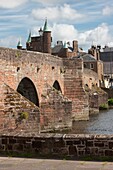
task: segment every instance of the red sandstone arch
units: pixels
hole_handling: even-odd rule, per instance
[[[54,88],[59,91],[62,92],[59,82],[56,80],[53,85]]]
[[[20,82],[17,88],[17,92],[19,93],[33,103],[39,107],[39,100],[37,92],[34,84],[29,78],[25,77],[20,81]]]

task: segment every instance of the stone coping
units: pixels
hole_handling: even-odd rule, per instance
[[[81,139],[79,138],[84,139],[106,139],[110,140],[108,139],[113,139],[113,135],[107,135],[99,134],[101,135],[97,134],[68,134],[52,133],[40,133],[40,134],[36,132],[32,133],[28,132],[29,133],[25,132],[9,132],[11,133],[7,132],[2,132],[1,134],[0,132],[0,136],[9,137],[25,137],[23,138],[28,137],[29,137],[33,138],[31,137],[42,138],[56,138],[71,139],[77,139],[75,138]]]

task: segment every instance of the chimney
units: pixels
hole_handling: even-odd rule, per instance
[[[78,51],[78,41],[74,40],[73,43],[73,51],[77,53]]]

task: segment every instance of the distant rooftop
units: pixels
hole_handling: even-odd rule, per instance
[[[96,61],[96,58],[90,54],[86,54],[82,56],[82,57],[84,61]]]
[[[108,52],[112,51],[113,53],[113,47],[106,46],[103,48],[103,52]]]

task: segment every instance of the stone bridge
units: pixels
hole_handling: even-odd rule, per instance
[[[88,99],[84,90],[83,85],[83,63],[82,59],[78,58],[65,58],[63,59],[49,54],[36,52],[32,52],[24,50],[20,50],[4,48],[0,48],[0,111],[0,129],[4,131],[5,130],[16,131],[43,131],[47,130],[71,127],[73,120],[89,120],[89,114]]]

